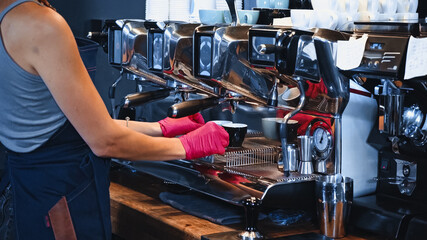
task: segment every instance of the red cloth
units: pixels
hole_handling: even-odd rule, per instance
[[[205,124],[205,122],[201,114],[200,113],[196,113],[196,114],[189,116],[181,118],[169,118],[169,117],[159,121],[160,126],[164,137],[174,137],[176,136],[185,134],[194,130],[197,129]]]
[[[225,154],[225,149],[229,143],[229,136],[227,132],[220,126],[213,122],[208,122],[203,126],[179,138],[186,152],[186,159],[194,159],[209,156],[215,154]]]
[[[314,99],[315,98],[320,94],[323,93],[323,94],[327,94],[327,89],[324,83],[323,84],[323,79],[320,79],[322,80],[318,83],[314,83],[307,80],[308,81],[306,81],[309,87],[308,88],[305,94],[310,98]]]

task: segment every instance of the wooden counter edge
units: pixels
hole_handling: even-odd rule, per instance
[[[114,234],[127,240],[138,239],[173,239],[169,236],[174,236],[174,239],[201,239],[201,236],[214,233],[230,231],[234,230],[188,214],[172,207],[164,203],[159,200],[112,182],[110,186],[110,197],[111,209],[112,229]]]
[[[111,216],[113,233],[118,236],[126,240],[142,239],[147,240],[159,240],[163,239],[168,240],[174,239],[195,240],[200,240],[202,236],[216,233],[237,231],[235,229],[220,225],[211,222],[186,213],[172,207],[156,199],[116,183],[111,182],[110,189]],[[366,240],[379,239],[374,236],[360,236],[348,235],[341,240]],[[288,229],[286,232],[286,236],[308,232],[319,232],[318,230],[308,229],[306,231]]]

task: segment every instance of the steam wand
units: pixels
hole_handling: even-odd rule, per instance
[[[240,25],[240,19],[239,21],[237,10],[235,6],[235,0],[226,0],[227,4],[229,8],[232,19],[232,26],[236,26]]]
[[[306,98],[305,97],[305,93],[304,89],[303,80],[301,77],[296,76],[295,79],[298,83],[298,88],[300,92],[300,97],[298,106],[293,110],[286,115],[285,116],[282,123],[280,125],[280,133],[282,152],[282,157],[278,162],[278,166],[279,170],[283,170],[286,177],[290,176],[289,175],[290,170],[289,165],[289,157],[288,159],[286,148],[287,150],[287,125],[288,121],[300,111],[301,111],[305,103]]]

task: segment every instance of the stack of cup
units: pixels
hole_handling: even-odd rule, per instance
[[[398,1],[399,0],[380,0],[379,3],[379,19],[383,21],[390,21],[395,20],[395,16],[397,11]]]
[[[418,4],[418,0],[398,0],[397,5],[397,12],[396,16],[397,20],[401,21],[414,20],[418,20],[418,16],[419,17],[417,12]]]
[[[345,30],[348,24],[354,22],[358,14],[359,2],[358,0],[339,0],[338,16],[338,20],[337,29],[340,30]]]
[[[147,0],[146,3],[146,20],[163,21],[167,21],[169,18],[169,0]]]
[[[356,20],[359,21],[363,21],[367,22],[372,21],[399,21],[414,20],[418,20],[418,13],[416,13],[418,5],[418,0],[359,0],[359,11]]]
[[[292,25],[297,28],[301,28],[304,29],[308,28],[312,28],[316,27],[314,16],[313,17],[314,10],[302,9],[291,9],[290,14],[291,12],[291,17]]]
[[[200,22],[199,10],[204,9],[214,9],[216,8],[215,3],[216,5],[216,1],[214,0],[191,0],[191,9],[192,11],[190,17],[190,22]]]
[[[302,28],[324,28],[334,30],[336,29],[341,30],[345,30],[348,24],[354,22],[358,15],[358,11],[360,6],[359,0],[311,0],[311,4],[314,10],[300,9],[291,9],[291,16],[292,22],[295,27]],[[379,1],[377,0],[364,0],[367,1]]]
[[[176,21],[183,21],[188,22],[190,19],[190,10],[191,4],[190,0],[172,0],[174,1],[169,1],[169,20]]]
[[[194,2],[194,10],[192,11],[198,11],[199,22],[200,22],[207,25],[212,25],[224,23],[224,11],[219,9],[217,9],[217,4],[218,0],[193,0]],[[225,4],[227,2],[224,0],[223,0]]]
[[[247,24],[252,25],[257,23],[260,14],[259,10],[238,10],[238,17],[241,25],[242,24]],[[231,23],[232,21],[232,19],[231,14],[229,10],[224,10],[224,18],[226,23]]]
[[[297,25],[301,24],[292,16],[295,15],[304,15],[304,18],[308,18],[311,20],[304,19],[303,22],[306,28],[307,27],[311,28],[318,27],[316,28],[336,29],[338,22],[338,14],[339,6],[338,1],[324,0],[311,0],[312,8],[313,6],[313,11],[305,10],[291,10],[291,17],[293,25],[297,27],[302,27]]]
[[[376,21],[380,20],[379,9],[380,5],[379,0],[359,0],[359,4],[358,13],[356,19],[358,21],[365,22]]]

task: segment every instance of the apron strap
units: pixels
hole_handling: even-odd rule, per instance
[[[52,225],[53,232],[56,240],[77,240],[76,234],[74,228],[71,217],[67,202],[65,197],[62,197],[49,211],[48,215],[49,215],[51,225]]]

